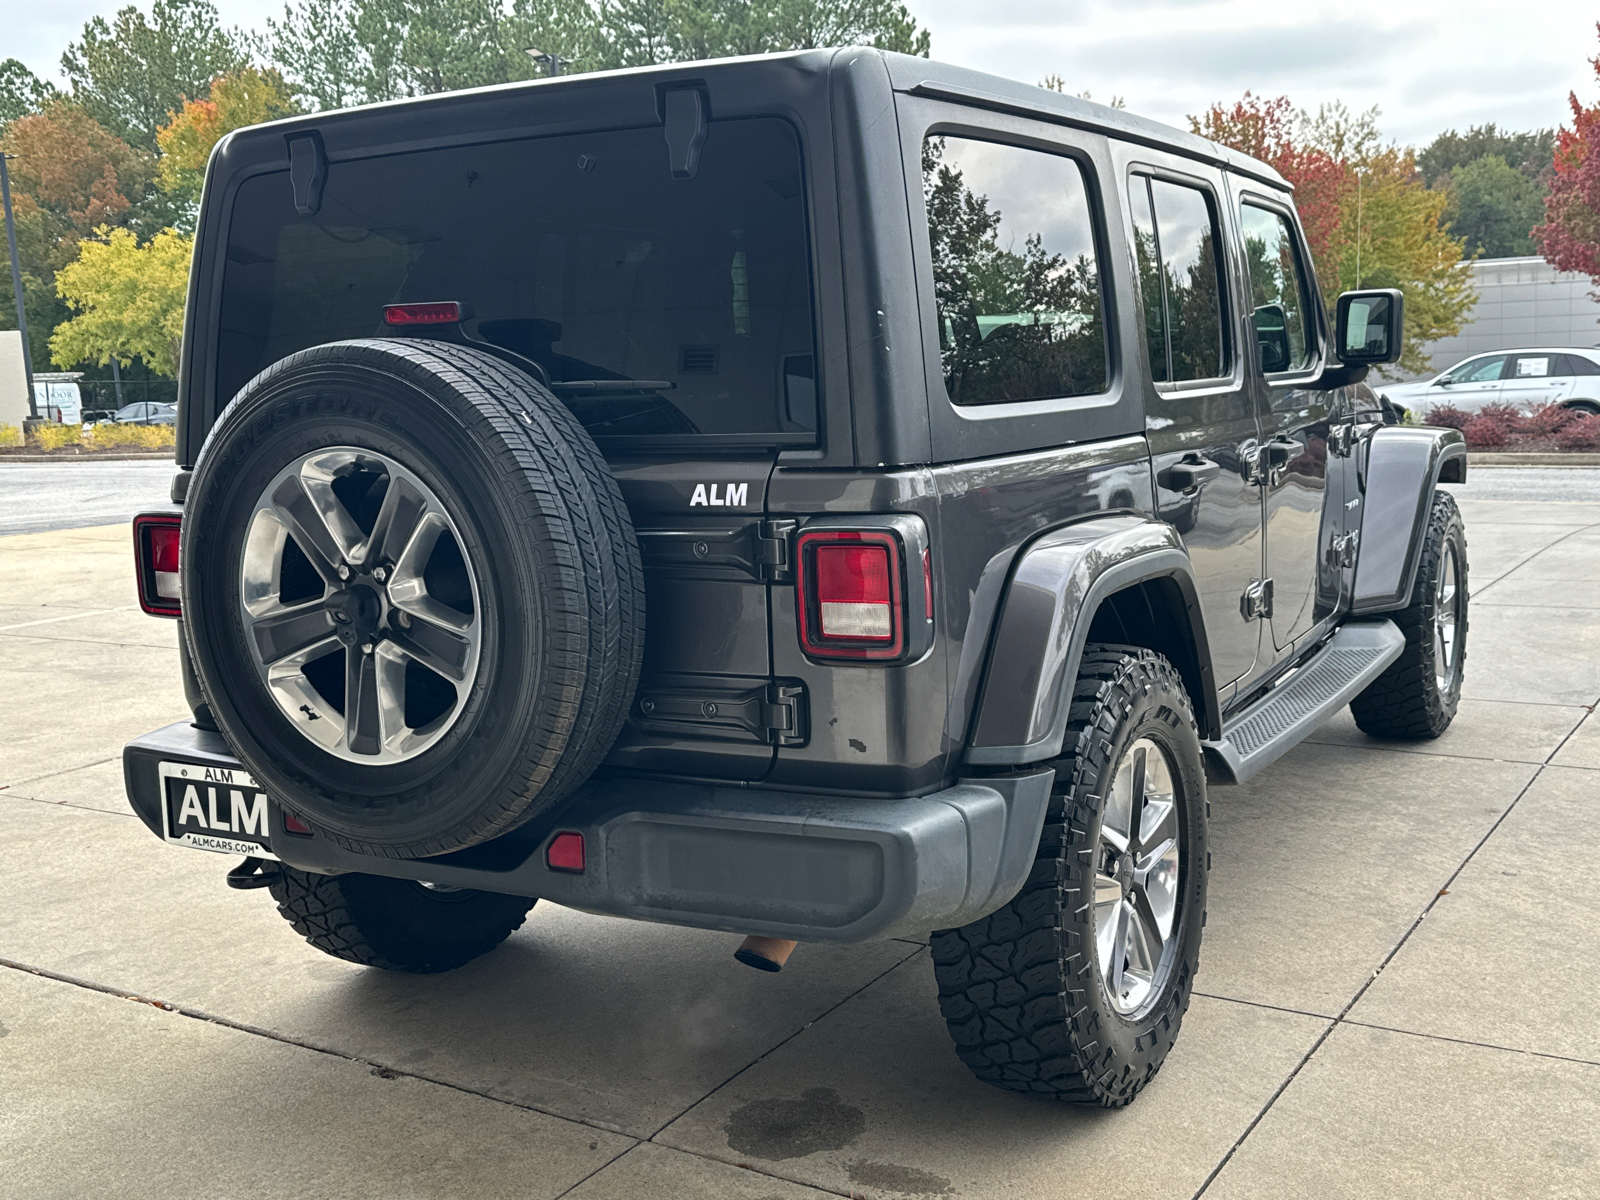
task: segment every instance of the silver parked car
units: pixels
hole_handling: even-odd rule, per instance
[[[174,425],[176,418],[176,405],[158,402],[137,402],[125,406],[114,413],[110,419],[113,423],[124,424],[151,425]]]
[[[1377,388],[1383,397],[1423,418],[1434,408],[1447,405],[1472,413],[1491,403],[1507,403],[1523,411],[1552,402],[1590,414],[1600,413],[1600,350],[1568,347],[1506,350],[1472,356],[1432,378]]]

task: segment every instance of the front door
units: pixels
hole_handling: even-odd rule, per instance
[[[1256,344],[1249,376],[1262,433],[1256,471],[1264,502],[1266,577],[1271,580],[1270,623],[1275,651],[1285,651],[1319,619],[1317,604],[1321,566],[1342,523],[1326,507],[1341,500],[1328,489],[1328,440],[1337,392],[1306,388],[1320,369],[1321,356],[1304,249],[1289,211],[1278,201],[1245,193],[1237,212],[1247,294],[1248,323]]]
[[[1194,178],[1157,168],[1127,176],[1152,387],[1146,398],[1146,425],[1156,479],[1158,513],[1181,533],[1193,564],[1219,691],[1251,672],[1256,658],[1261,625],[1244,600],[1262,582],[1262,499],[1254,476],[1260,441],[1256,410],[1245,388],[1241,360],[1231,330],[1223,264],[1218,180]]]

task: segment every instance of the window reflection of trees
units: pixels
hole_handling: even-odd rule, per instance
[[[989,200],[986,179],[967,180],[961,169],[945,160],[945,138],[930,138],[924,144],[923,169],[944,377],[953,402],[969,404],[1078,395],[1105,391],[1107,377],[1098,267],[1091,251],[1071,258],[1047,251],[1042,233],[1016,230]],[[1005,149],[1010,180],[1048,177],[1040,162],[1056,169],[1061,205],[1076,205],[1085,240],[1089,242],[1091,221],[1079,168],[1071,160],[1018,148]]]

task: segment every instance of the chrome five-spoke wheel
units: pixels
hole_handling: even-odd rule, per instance
[[[386,455],[353,447],[331,447],[302,456],[278,473],[258,498],[247,528],[241,564],[241,606],[250,649],[262,680],[282,713],[307,740],[342,759],[370,765],[393,765],[419,756],[442,737],[459,716],[478,670],[483,631],[479,575],[455,522],[437,495],[415,474]]]
[[[1113,1009],[1124,1017],[1136,1015],[1159,993],[1171,963],[1179,895],[1181,858],[1178,799],[1174,791],[1175,772],[1164,750],[1150,738],[1139,738],[1127,749],[1118,765],[1103,810],[1094,881],[1094,935],[1099,968]]]
[[[1455,682],[1458,656],[1457,652],[1463,607],[1460,601],[1460,575],[1459,562],[1454,544],[1446,542],[1439,566],[1437,585],[1434,607],[1434,664],[1436,685],[1441,693],[1448,694]]]

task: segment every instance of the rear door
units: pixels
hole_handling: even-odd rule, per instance
[[[1223,208],[1226,201],[1220,174],[1184,160],[1151,162],[1142,149],[1126,178],[1151,382],[1145,402],[1147,436],[1152,452],[1159,515],[1182,534],[1195,570],[1217,684],[1221,690],[1253,671],[1261,627],[1250,597],[1260,597],[1263,563],[1261,494],[1254,475],[1261,441],[1257,412],[1246,387],[1224,253]]]
[[[1567,355],[1548,352],[1520,353],[1512,356],[1501,383],[1500,401],[1524,411],[1562,399],[1571,389],[1574,379],[1566,365]]]

